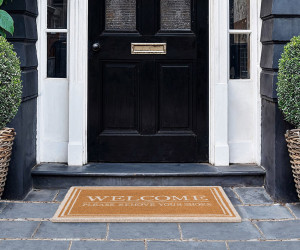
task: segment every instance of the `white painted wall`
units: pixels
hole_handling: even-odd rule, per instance
[[[253,82],[248,81],[244,82],[235,81],[229,82],[229,136],[230,158],[231,163],[256,163],[255,154],[255,117],[256,113],[254,101],[255,97],[255,88]]]
[[[261,0],[251,0],[251,12],[252,26],[251,35],[251,66],[252,74],[250,80],[229,80],[229,36],[228,23],[229,17],[228,2],[224,0],[210,0],[210,105],[210,163],[217,165],[227,165],[231,163],[260,163],[260,125],[259,68],[260,46],[259,39],[261,27],[259,12]],[[87,163],[87,124],[87,50],[88,0],[69,0],[70,21],[68,32],[69,50],[68,79],[46,79],[46,24],[47,0],[38,0],[39,8],[38,27],[39,39],[37,43],[39,59],[39,84],[38,115],[37,162],[67,162],[72,165],[81,165]]]
[[[42,162],[67,162],[67,153],[69,137],[68,134],[69,129],[68,126],[68,105],[69,101],[68,88],[68,80],[43,80],[42,94],[38,97],[40,98],[39,103],[42,109],[39,117],[40,119],[39,129],[40,141],[39,145],[40,151],[40,158]]]

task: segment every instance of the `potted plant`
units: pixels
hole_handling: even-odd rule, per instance
[[[285,46],[284,51],[279,62],[279,68],[277,88],[278,98],[278,104],[284,115],[286,121],[292,124],[296,128],[287,131],[285,135],[287,143],[288,149],[290,156],[294,179],[299,199],[300,197],[300,36],[292,38],[290,43]]]
[[[9,165],[13,142],[16,134],[13,128],[6,128],[6,125],[13,119],[17,112],[21,101],[22,91],[21,76],[20,61],[13,49],[13,46],[6,40],[5,36],[6,32],[13,33],[13,23],[12,19],[6,11],[0,9],[0,200],[3,192]],[[3,0],[0,0],[0,6],[3,4]]]

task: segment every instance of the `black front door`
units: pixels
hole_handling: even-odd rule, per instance
[[[208,156],[208,0],[89,0],[89,71],[88,104],[88,161],[94,162],[208,162]]]

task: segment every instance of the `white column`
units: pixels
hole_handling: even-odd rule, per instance
[[[229,15],[228,0],[211,0],[210,3],[210,162],[217,166],[225,166],[229,165],[228,127],[228,85],[229,43],[228,29],[229,21]]]
[[[87,130],[87,77],[88,67],[87,68],[88,53],[88,0],[70,0],[70,31],[69,42],[70,46],[69,51],[69,133],[68,156],[68,164],[71,165],[81,166],[87,162],[87,140],[86,136]]]

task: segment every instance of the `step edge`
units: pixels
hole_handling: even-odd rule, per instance
[[[222,176],[264,176],[265,172],[264,171],[260,171],[254,172],[255,171],[241,172],[206,172],[196,173],[198,172],[192,173],[84,173],[80,172],[76,173],[64,172],[39,171],[32,171],[32,176],[68,176],[95,177],[196,177],[207,176],[207,177]]]
[[[233,166],[247,166],[248,168],[247,170],[233,170],[235,169],[228,170],[228,167],[222,167],[210,166],[213,171],[204,171],[182,172],[133,172],[123,172],[121,169],[120,172],[116,171],[109,173],[100,171],[96,172],[90,171],[91,172],[86,172],[79,168],[77,171],[73,166],[69,167],[64,164],[52,164],[55,166],[61,166],[62,169],[55,168],[55,170],[44,170],[38,169],[44,165],[50,165],[48,164],[39,164],[34,167],[31,172],[32,176],[53,176],[88,177],[199,177],[232,176],[265,176],[266,172],[262,167],[256,165],[250,164],[252,165],[237,164]],[[249,169],[249,166],[254,169]],[[221,168],[226,168],[225,170]]]

